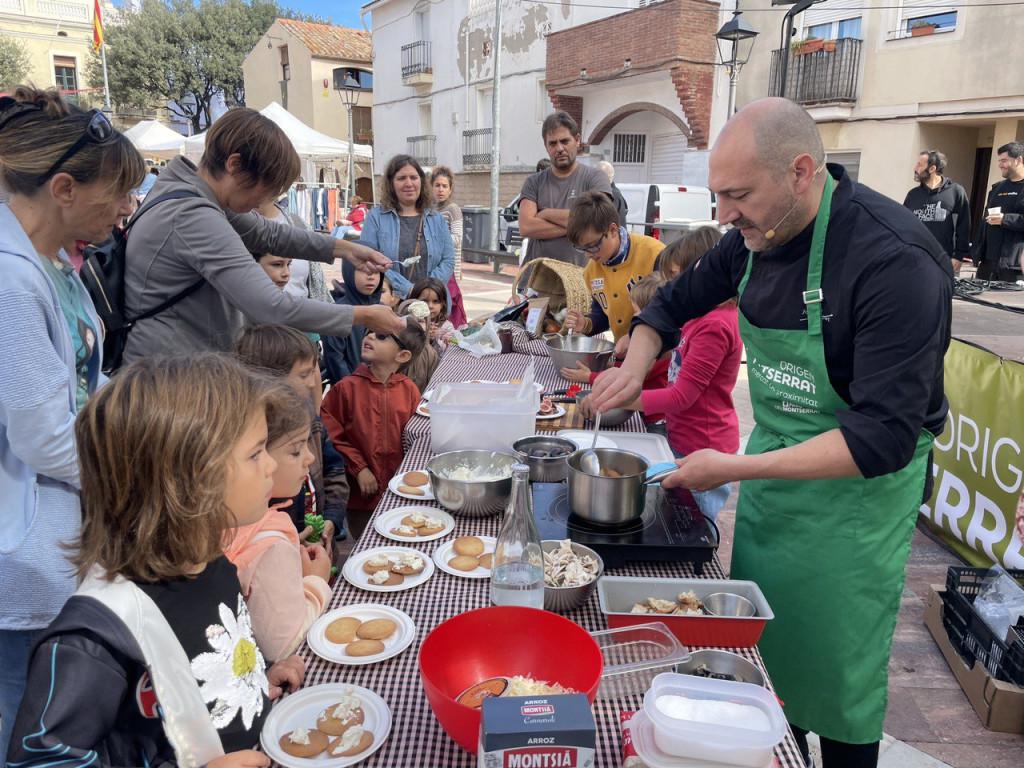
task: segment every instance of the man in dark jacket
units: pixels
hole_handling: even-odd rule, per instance
[[[908,192],[903,205],[914,212],[951,258],[954,274],[958,274],[963,261],[969,252],[970,220],[970,211],[968,199],[963,187],[943,175],[947,160],[946,156],[938,150],[925,150],[920,153],[913,170],[914,178],[920,184]]]
[[[1024,249],[1024,145],[1020,142],[1010,142],[997,149],[998,164],[1003,180],[993,185],[986,202],[986,218],[979,228],[973,252],[978,263],[978,278],[982,279],[1015,282],[1022,279],[1021,254]]]

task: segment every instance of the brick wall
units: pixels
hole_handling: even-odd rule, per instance
[[[464,172],[457,175],[456,181],[455,200],[459,205],[478,205],[486,207],[490,206],[490,172],[485,170],[480,172]],[[528,174],[524,172],[502,172],[499,178],[499,206],[504,207],[520,192],[523,183]]]
[[[702,149],[707,148],[712,95],[713,63],[716,57],[715,34],[718,28],[718,5],[707,0],[666,0],[656,4],[550,34],[547,38],[546,57],[546,83],[553,103],[581,121],[583,110],[583,98],[559,95],[558,88],[626,79],[632,75],[655,71],[666,71],[670,76],[683,112],[691,129],[690,144]],[[631,66],[624,71],[623,61],[631,59]],[[580,79],[580,71],[585,67],[587,77]]]

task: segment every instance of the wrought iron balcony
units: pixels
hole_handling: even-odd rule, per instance
[[[492,156],[492,128],[483,128],[463,131],[463,166],[490,165]]]
[[[436,135],[423,135],[407,137],[408,154],[414,157],[423,165],[434,165],[437,163],[435,146],[436,140]]]
[[[401,51],[402,78],[405,84],[412,85],[432,82],[431,43],[423,39],[409,44],[403,45]]]
[[[797,54],[793,51],[774,50],[772,54],[769,92],[774,95],[779,93],[780,64],[783,53],[788,56],[788,69],[784,96],[802,105],[812,105],[856,102],[858,95],[862,40],[851,38],[842,38],[834,42],[834,50],[823,49],[810,53]]]

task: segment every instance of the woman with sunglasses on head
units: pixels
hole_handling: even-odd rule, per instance
[[[253,252],[328,263],[342,257],[360,271],[381,273],[389,262],[373,249],[290,226],[281,226],[258,215],[256,209],[286,191],[299,178],[300,160],[290,140],[276,124],[253,109],[237,108],[226,113],[206,132],[205,149],[198,167],[182,156],[171,159],[148,195],[142,213],[166,192],[185,192],[190,196],[157,203],[159,210],[139,217],[128,238],[124,304],[129,315],[138,315],[196,284],[197,290],[156,315],[136,322],[128,336],[124,354],[125,361],[153,353],[188,353],[200,350],[230,351],[232,339],[246,322],[286,325],[307,332],[345,337],[354,323],[393,334],[405,326],[389,308],[381,306],[342,307],[280,291],[249,254]]]
[[[101,381],[101,324],[63,246],[78,240],[102,242],[121,218],[130,213],[130,192],[145,176],[145,162],[130,142],[97,110],[88,112],[66,102],[56,93],[19,85],[9,97],[0,98],[0,183],[11,197],[0,205],[0,257],[4,278],[0,308],[0,463],[0,666],[0,764],[4,755],[20,699],[33,638],[55,617],[77,586],[60,544],[74,538],[80,528],[79,475],[73,432],[75,415]]]
[[[380,205],[372,209],[365,218],[359,242],[381,252],[392,262],[386,274],[396,294],[405,299],[414,282],[424,277],[433,277],[446,284],[454,269],[454,246],[446,220],[432,205],[432,195],[424,172],[418,161],[410,155],[397,155],[388,161],[380,186]]]

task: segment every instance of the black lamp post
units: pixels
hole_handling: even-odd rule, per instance
[[[336,69],[334,79],[335,87],[341,97],[342,103],[346,107],[348,120],[348,134],[347,185],[345,205],[348,206],[348,198],[355,193],[353,174],[353,108],[358,102],[360,90],[360,85],[347,71],[342,81],[339,77]]]
[[[727,120],[734,114],[739,70],[749,59],[756,37],[759,33],[745,20],[741,18],[741,11],[733,11],[733,18],[726,22],[715,35],[720,59],[729,67],[729,90]],[[722,47],[723,42],[732,43],[728,60]],[[742,43],[746,50],[741,50]]]

